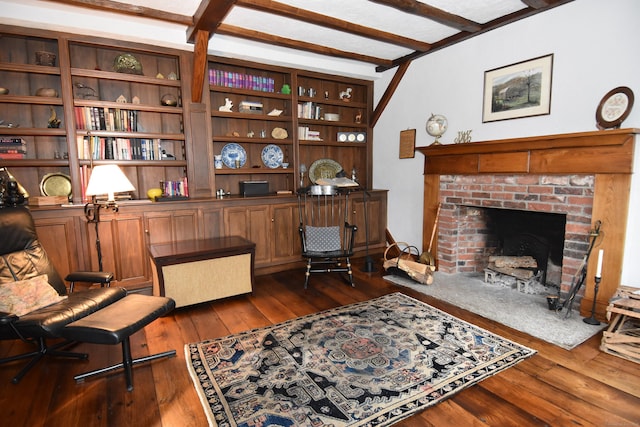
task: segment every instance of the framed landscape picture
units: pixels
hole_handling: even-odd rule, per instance
[[[483,122],[487,122],[510,119],[550,114],[551,87],[553,59],[553,54],[544,56],[487,71],[486,70],[484,78],[483,115]]]

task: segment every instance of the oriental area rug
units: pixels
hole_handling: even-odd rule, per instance
[[[394,293],[382,297],[313,314],[271,326],[185,346],[187,365],[211,426],[383,426],[390,425],[440,402],[456,393],[533,355],[535,351],[456,318],[401,293]]]

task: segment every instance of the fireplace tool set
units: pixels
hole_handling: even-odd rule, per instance
[[[590,243],[586,254],[583,259],[578,271],[572,280],[572,285],[566,298],[563,303],[556,306],[556,310],[559,314],[563,310],[565,310],[564,315],[565,319],[569,318],[571,314],[574,301],[577,294],[580,289],[585,283],[587,275],[587,266],[591,253],[600,234],[601,222],[599,219],[595,224],[589,235],[590,239]],[[597,277],[597,282],[601,278]],[[594,294],[594,304],[596,297]]]

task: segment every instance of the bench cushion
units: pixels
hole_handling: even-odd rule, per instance
[[[130,294],[105,308],[88,316],[69,324],[62,330],[61,335],[67,339],[99,344],[118,344],[128,337],[159,317],[173,310],[175,303],[171,298],[134,294]]]

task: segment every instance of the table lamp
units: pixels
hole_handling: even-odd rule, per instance
[[[96,243],[99,271],[103,271],[101,248],[98,229],[98,224],[100,221],[100,208],[111,209],[116,213],[118,210],[118,206],[115,200],[115,193],[131,191],[135,191],[135,188],[119,167],[116,165],[100,165],[92,168],[91,175],[85,193],[88,196],[92,196],[92,202],[87,203],[84,209],[87,222],[95,224]],[[98,202],[96,196],[107,195],[107,200]]]

